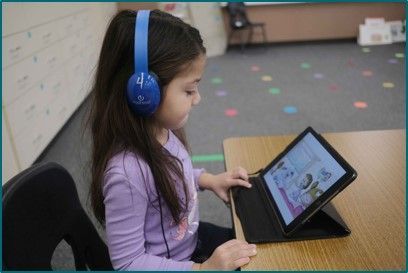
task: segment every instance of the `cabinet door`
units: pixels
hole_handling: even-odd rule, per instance
[[[19,169],[17,164],[16,157],[11,146],[10,136],[5,124],[4,111],[2,113],[2,152],[2,184],[3,184],[18,173]]]
[[[24,128],[32,124],[39,114],[44,106],[44,102],[42,99],[42,95],[44,88],[43,84],[39,83],[29,90],[25,95],[21,97],[5,108],[7,111],[11,129],[13,137],[20,135]]]
[[[30,33],[25,31],[20,33],[16,34],[3,38],[2,55],[3,60],[2,67],[4,68],[13,64],[21,60],[26,57],[30,54],[31,38]]]
[[[36,56],[33,56],[26,59],[3,70],[3,79],[2,83],[3,93],[3,105],[8,105],[12,103],[20,97],[27,93],[29,89],[30,89],[38,82],[43,71],[42,66],[40,65]]]

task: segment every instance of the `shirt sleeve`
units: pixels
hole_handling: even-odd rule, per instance
[[[203,172],[204,173],[206,170],[203,168],[196,168],[198,169],[193,169],[193,173],[194,181],[196,188],[199,191],[204,191],[204,189],[199,186],[199,178]]]
[[[118,173],[105,174],[103,192],[104,196],[107,243],[112,264],[115,270],[192,270],[193,261],[177,261],[149,254],[145,252],[145,246],[144,225],[148,202],[147,193],[143,187],[139,188],[130,182],[125,175]]]

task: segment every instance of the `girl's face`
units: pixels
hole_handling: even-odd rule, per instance
[[[206,62],[206,57],[202,55],[195,60],[181,73],[166,86],[164,88],[164,98],[155,115],[155,117],[158,123],[159,127],[172,130],[178,129],[184,126],[188,119],[189,113],[192,107],[200,102],[201,98],[198,88],[198,84],[203,74]]]

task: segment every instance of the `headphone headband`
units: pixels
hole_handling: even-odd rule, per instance
[[[148,73],[148,30],[149,18],[150,10],[141,10],[137,12],[137,17],[135,21],[135,42],[134,51],[135,59],[134,57],[135,65],[135,71],[142,73]]]
[[[148,62],[148,36],[149,18],[150,10],[141,10],[137,12],[135,22],[134,45],[134,72],[128,80],[126,94],[128,103],[134,113],[139,116],[146,117],[152,115],[156,110],[160,104],[161,94],[160,88],[157,77],[154,73],[149,71]]]

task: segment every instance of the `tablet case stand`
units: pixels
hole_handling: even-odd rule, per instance
[[[351,232],[347,226],[333,206],[329,203],[316,213],[297,230],[294,234],[289,237],[285,236],[279,224],[278,219],[270,205],[268,205],[269,200],[263,188],[261,179],[259,177],[251,178],[253,187],[249,189],[242,187],[233,188],[232,193],[234,201],[236,214],[239,217],[246,240],[251,243],[282,242],[304,240],[334,238],[348,236]]]

